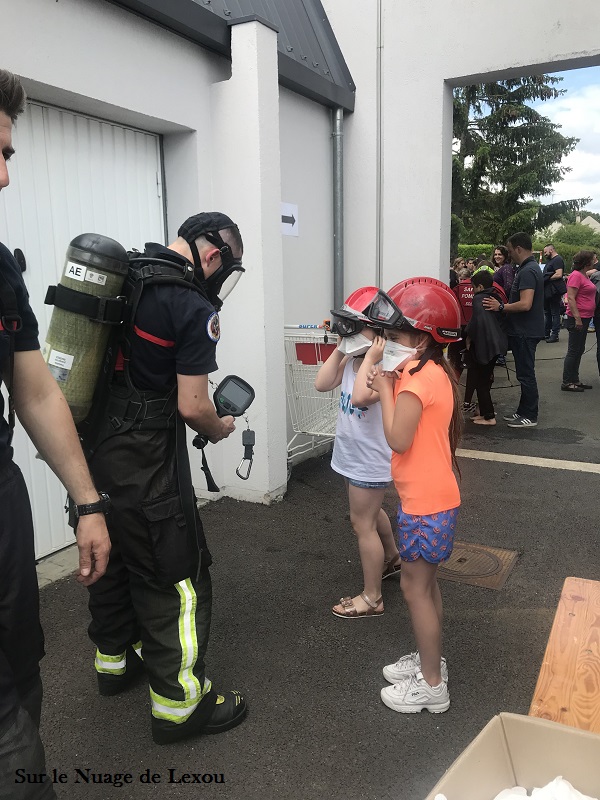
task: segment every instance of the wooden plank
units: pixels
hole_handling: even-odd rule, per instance
[[[529,715],[554,721],[584,730],[600,733],[600,582],[570,577],[565,580],[531,705]]]

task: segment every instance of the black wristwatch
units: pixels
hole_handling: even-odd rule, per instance
[[[108,514],[111,508],[111,503],[109,495],[104,492],[98,492],[101,499],[93,503],[78,505],[73,504],[73,509],[75,518],[78,519],[83,516],[99,513]]]
[[[503,302],[499,302],[498,311],[498,312],[502,313],[504,310],[505,306]]]

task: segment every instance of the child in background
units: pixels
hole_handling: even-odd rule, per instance
[[[401,281],[386,294],[381,292],[367,312],[373,323],[384,327],[387,341],[381,366],[372,368],[366,384],[380,395],[385,436],[392,450],[392,474],[399,497],[398,520],[398,541],[402,563],[401,588],[410,613],[417,650],[384,667],[383,676],[394,685],[382,689],[381,698],[385,705],[401,713],[414,713],[426,709],[434,713],[446,712],[450,704],[446,663],[441,654],[442,599],[436,576],[438,564],[447,560],[452,552],[460,495],[453,465],[457,468],[455,454],[462,418],[458,389],[454,372],[444,356],[443,347],[460,336],[461,314],[455,295],[446,285],[432,278],[423,277]]]
[[[473,275],[471,279],[474,291],[472,306],[472,316],[464,331],[466,338],[467,374],[466,393],[477,393],[480,414],[470,417],[474,424],[491,426],[496,425],[494,407],[491,396],[491,387],[493,382],[494,368],[498,356],[506,353],[508,342],[505,330],[505,320],[503,314],[490,314],[483,306],[483,298],[493,296],[500,302],[505,302],[495,284],[493,272],[480,268]]]
[[[378,395],[366,387],[366,377],[373,364],[381,358],[383,340],[379,338],[380,347],[371,353],[371,345],[378,329],[362,314],[379,291],[376,287],[364,287],[353,293],[341,309],[332,312],[334,323],[333,329],[339,336],[338,347],[321,367],[315,381],[317,391],[329,391],[341,385],[340,404],[331,467],[344,477],[348,493],[351,523],[357,537],[364,581],[363,591],[354,597],[344,597],[332,609],[333,614],[341,618],[350,619],[382,615],[384,610],[381,589],[382,579],[398,573],[400,561],[389,518],[382,508],[385,490],[391,481],[391,451],[384,437]],[[358,400],[352,396],[358,378],[361,389]]]

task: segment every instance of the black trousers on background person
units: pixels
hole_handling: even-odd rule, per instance
[[[580,384],[579,369],[582,356],[585,351],[587,331],[591,320],[590,318],[582,318],[582,327],[579,331],[575,326],[575,319],[571,316],[567,316],[565,327],[568,332],[568,343],[567,352],[565,356],[563,370],[563,384]]]
[[[44,749],[38,731],[41,710],[42,696],[39,663],[44,654],[44,640],[39,618],[39,595],[35,563],[33,525],[29,499],[22,475],[18,467],[11,460],[0,469],[0,752],[0,800],[51,800],[56,797],[51,783],[15,783],[16,769],[32,774],[46,773]]]
[[[495,416],[494,408],[491,396],[491,388],[493,381],[494,368],[496,361],[496,356],[490,362],[484,365],[477,364],[468,368],[467,373],[465,397],[472,398],[474,390],[477,394],[480,415],[487,419],[493,419]]]

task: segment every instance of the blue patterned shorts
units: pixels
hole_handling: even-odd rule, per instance
[[[397,524],[398,546],[401,559],[405,561],[416,561],[420,556],[430,563],[437,564],[442,563],[450,557],[453,548],[455,531],[458,513],[458,508],[427,515],[416,515],[404,513],[400,503],[398,507]]]

